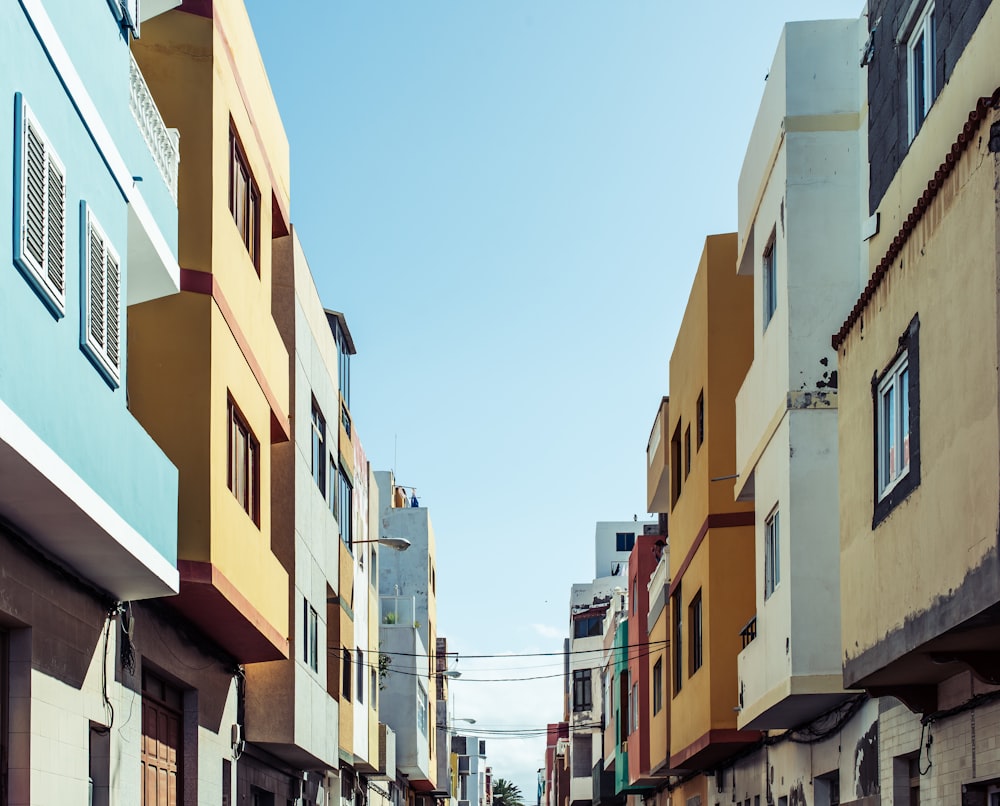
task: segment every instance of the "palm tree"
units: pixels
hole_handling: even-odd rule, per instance
[[[516,784],[501,777],[496,777],[493,781],[492,786],[493,798],[495,806],[524,806],[523,795],[520,789]]]

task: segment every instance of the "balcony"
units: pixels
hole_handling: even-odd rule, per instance
[[[434,789],[435,771],[430,766],[430,743],[433,726],[429,715],[427,652],[418,630],[413,623],[413,597],[388,596],[380,598],[380,653],[391,658],[379,704],[379,717],[395,734],[397,771],[409,778],[412,788],[425,793]]]
[[[180,157],[178,130],[167,128],[162,118],[135,58],[130,53],[130,109],[158,169],[168,188],[175,203],[177,202],[178,180]]]
[[[670,489],[669,456],[665,439],[669,422],[669,398],[663,397],[657,412],[651,431],[647,449],[647,512],[667,513],[670,508]]]
[[[737,727],[741,730],[767,730],[796,728],[812,720],[844,700],[848,695],[843,689],[841,673],[834,671],[827,672],[816,664],[817,656],[821,659],[831,653],[817,650],[814,644],[821,631],[816,630],[814,635],[804,635],[802,629],[793,630],[790,616],[785,609],[789,598],[787,585],[775,591],[765,605],[764,616],[755,615],[738,634],[743,647],[738,657],[738,705]]]

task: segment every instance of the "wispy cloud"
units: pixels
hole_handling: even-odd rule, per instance
[[[560,628],[556,628],[548,625],[535,623],[532,626],[537,633],[542,637],[556,639],[564,637],[564,632]]]

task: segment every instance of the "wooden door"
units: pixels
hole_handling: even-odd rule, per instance
[[[142,785],[142,806],[176,806],[180,802],[181,742],[181,716],[178,710],[170,707],[144,685],[142,713],[142,745],[141,749]],[[158,680],[148,688],[162,690],[165,684]]]

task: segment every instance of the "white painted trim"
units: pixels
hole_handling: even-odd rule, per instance
[[[99,527],[109,535],[174,593],[179,592],[179,573],[176,567],[167,560],[61,458],[57,453],[25,424],[4,402],[0,399],[0,440],[14,450],[57,488]]]
[[[148,207],[114,141],[75,67],[43,5],[41,0],[19,0],[41,43],[78,111],[79,115],[105,160],[115,181],[123,195],[152,241],[154,249],[176,292],[180,291],[180,267],[165,238]]]

